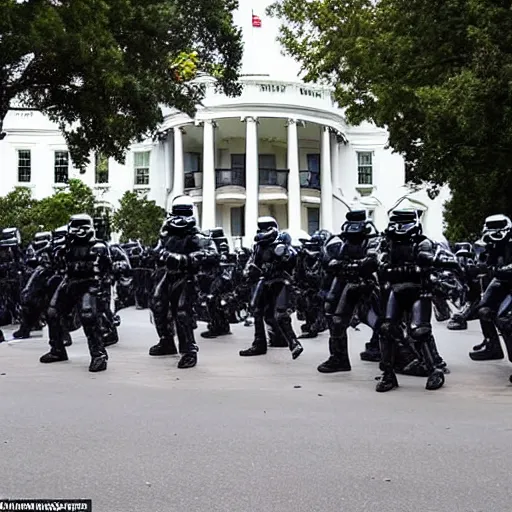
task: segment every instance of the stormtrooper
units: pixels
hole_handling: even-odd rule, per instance
[[[32,330],[42,330],[41,320],[45,313],[50,299],[48,296],[48,282],[54,274],[51,255],[52,249],[52,232],[41,232],[35,234],[34,239],[27,250],[27,265],[34,270],[31,274],[21,293],[21,303],[20,328],[13,333],[13,337],[17,339],[29,338]]]
[[[187,196],[178,196],[173,201],[171,213],[164,222],[161,230],[158,251],[159,263],[165,268],[155,289],[151,306],[154,322],[160,342],[150,348],[149,354],[153,356],[178,354],[173,335],[173,323],[177,334],[181,357],[177,368],[190,368],[196,366],[198,347],[195,341],[194,328],[195,275],[204,267],[214,266],[218,264],[218,253],[212,240],[200,233],[197,227],[191,199]]]
[[[296,253],[291,244],[291,238],[288,234],[280,232],[277,221],[271,217],[259,217],[258,222],[258,231],[255,237],[255,243],[253,253],[246,267],[246,275],[254,286],[251,299],[251,307],[254,318],[254,340],[252,346],[245,350],[240,351],[240,356],[253,356],[262,355],[267,352],[267,341],[265,327],[265,322],[285,340],[294,359],[298,358],[302,352],[303,348],[296,336],[291,323],[290,313],[291,297],[291,279],[296,259]]]
[[[477,256],[471,243],[465,242],[455,244],[455,255],[462,270],[462,274],[461,279],[463,284],[463,288],[460,297],[460,311],[453,314],[447,326],[448,330],[467,330],[467,321],[476,320],[478,317],[478,307],[481,297],[481,288],[480,273],[483,269],[478,265],[476,260]]]
[[[512,221],[503,214],[488,217],[485,221],[482,234],[481,241],[484,246],[484,251],[481,255],[480,262],[486,265],[491,280],[485,290],[478,307],[478,311],[484,342],[469,354],[472,360],[490,360],[503,359],[504,355],[496,326],[502,334],[509,360],[512,361]]]
[[[297,290],[297,317],[306,321],[301,327],[302,334],[298,338],[316,338],[320,332],[324,331],[326,327],[326,321],[323,309],[323,297],[320,291],[325,278],[322,266],[322,256],[324,247],[326,242],[331,236],[329,232],[322,230],[314,233],[309,240],[305,239],[301,239],[302,245],[298,252],[297,264],[295,270],[294,278]]]
[[[379,276],[382,285],[387,292],[386,308],[381,329],[381,351],[382,357],[380,366],[383,373],[376,387],[377,392],[388,392],[399,385],[394,370],[395,356],[398,345],[404,338],[403,322],[405,324],[408,335],[418,348],[418,352],[422,354],[428,371],[426,389],[433,390],[438,389],[444,385],[444,372],[436,363],[439,358],[432,332],[431,318],[432,314],[432,275],[435,264],[435,246],[422,232],[422,228],[417,212],[413,210],[394,210],[391,215],[381,243]]]
[[[109,249],[106,243],[96,238],[93,220],[88,214],[78,214],[71,217],[69,222],[65,244],[56,256],[57,260],[61,258],[64,266],[64,277],[52,298],[48,312],[48,319],[50,351],[40,358],[41,363],[50,363],[68,360],[65,344],[65,334],[61,320],[71,316],[74,309],[76,308],[87,339],[91,360],[89,372],[97,372],[106,370],[108,357],[103,341],[100,322],[102,287],[105,277],[112,273],[112,264]]]
[[[212,269],[209,278],[208,292],[206,298],[206,304],[208,315],[208,327],[207,331],[200,333],[203,338],[216,338],[220,336],[231,334],[229,318],[229,314],[225,298],[233,289],[233,274],[234,266],[231,261],[231,256],[228,241],[222,228],[214,228],[209,235],[215,245],[220,257],[219,265]]]
[[[320,373],[330,373],[351,370],[348,348],[348,338],[347,331],[356,312],[359,319],[378,334],[381,318],[379,289],[375,274],[378,268],[377,250],[378,246],[378,234],[373,224],[366,217],[366,211],[351,211],[346,214],[346,220],[339,235],[330,239],[326,246],[327,269],[334,277],[330,290],[326,297],[325,308],[330,331],[329,346],[330,358],[317,367]]]

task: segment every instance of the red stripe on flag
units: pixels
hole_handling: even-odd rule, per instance
[[[258,28],[262,26],[261,18],[258,16],[253,14],[252,17],[252,26]]]

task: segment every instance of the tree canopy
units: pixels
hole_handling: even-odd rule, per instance
[[[0,0],[0,132],[10,105],[14,102],[40,110],[59,125],[64,134],[74,165],[82,170],[88,162],[92,150],[122,162],[128,145],[155,131],[162,120],[161,106],[165,105],[192,114],[204,96],[204,88],[194,79],[201,73],[216,77],[219,88],[227,95],[239,95],[238,74],[243,50],[241,33],[233,24],[232,12],[239,3],[234,0]]]
[[[506,199],[508,184],[512,182],[511,160],[512,152],[512,15],[511,1],[477,0],[379,0],[312,0],[305,2],[277,0],[269,11],[283,22],[280,39],[286,51],[303,65],[306,81],[321,81],[333,85],[335,99],[346,112],[347,120],[356,125],[365,119],[388,129],[390,146],[405,157],[408,180],[416,184],[426,183],[433,189],[442,184],[449,184],[453,195],[447,206],[448,235],[453,238],[472,236],[480,229],[485,215],[499,212],[512,214],[512,202]]]
[[[17,227],[20,231],[23,245],[29,243],[37,231],[51,231],[63,225],[67,224],[71,215],[81,213],[86,213],[94,217],[97,210],[97,204],[92,190],[80,180],[72,179],[67,186],[57,191],[52,195],[41,200],[33,199],[31,189],[24,187],[17,187],[5,196],[0,197],[0,228]]]
[[[151,246],[156,245],[159,238],[160,230],[166,214],[164,209],[160,207],[153,201],[148,200],[146,196],[136,192],[127,191],[121,199],[119,207],[115,212],[112,218],[112,228],[121,234],[121,242],[126,242],[129,240],[141,240],[142,244]]]

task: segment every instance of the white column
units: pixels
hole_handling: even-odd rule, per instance
[[[205,120],[203,126],[203,173],[202,196],[202,229],[211,229],[216,227],[216,201],[215,178],[215,149],[214,130],[215,124],[213,120]]]
[[[289,118],[287,128],[287,165],[289,170],[288,181],[288,230],[292,235],[297,235],[301,228],[301,199],[299,167],[299,159],[298,138],[297,121]]]
[[[173,188],[172,197],[174,198],[184,193],[184,165],[183,142],[183,130],[180,126],[173,129],[174,135],[174,159]]]
[[[322,127],[321,144],[321,197],[320,220],[320,228],[333,232],[333,204],[332,187],[331,164],[330,135],[329,127]]]
[[[258,144],[257,119],[250,117],[245,118],[246,126],[246,194],[245,217],[245,235],[244,246],[251,247],[256,233],[259,208],[259,180],[258,157]]]
[[[169,200],[171,196],[172,188],[173,171],[174,167],[173,162],[173,148],[174,142],[170,132],[167,132],[164,142],[164,165],[165,187],[165,200],[163,206],[166,211],[168,211],[170,207]]]
[[[335,193],[339,193],[338,189],[339,187],[339,175],[340,171],[339,166],[339,145],[336,134],[331,134],[331,164],[332,162],[331,177],[332,175],[331,181],[334,194]]]

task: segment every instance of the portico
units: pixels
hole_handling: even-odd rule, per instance
[[[219,117],[174,126],[168,140],[173,142],[173,166],[170,173],[174,178],[171,197],[185,193],[191,196],[197,205],[202,229],[221,226],[230,237],[242,237],[245,244],[251,243],[257,228],[257,218],[261,215],[274,215],[282,228],[293,234],[309,231],[315,227],[332,230],[333,205],[332,186],[332,173],[340,171],[335,157],[339,152],[342,144],[333,129],[320,123],[305,122],[298,117],[260,117],[252,115],[236,117]]]

